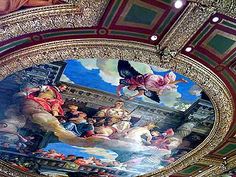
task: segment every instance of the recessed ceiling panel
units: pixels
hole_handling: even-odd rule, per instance
[[[235,38],[236,30],[236,23],[235,19],[234,19],[217,13],[213,15],[207,21],[190,40],[183,49],[184,54],[196,59],[201,60],[210,66],[215,67],[218,65],[225,66],[231,64],[235,60],[236,52],[236,36]],[[189,47],[192,50],[188,50]]]

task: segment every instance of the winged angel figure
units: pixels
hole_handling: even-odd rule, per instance
[[[119,59],[118,66],[118,70],[119,74],[122,79],[120,79],[120,83],[117,87],[117,95],[121,97],[121,89],[125,87],[132,91],[138,91],[138,93],[128,98],[131,100],[135,97],[144,95],[149,98],[159,103],[161,101],[160,100],[159,96],[163,94],[163,91],[167,89],[168,90],[172,89],[177,88],[176,84],[182,82],[186,83],[187,81],[182,78],[178,80],[176,80],[176,76],[172,71],[165,75],[164,76],[147,73],[148,74],[142,74],[137,71],[132,67],[128,61],[120,60]]]

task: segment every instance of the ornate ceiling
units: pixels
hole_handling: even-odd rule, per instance
[[[182,177],[189,176],[217,176],[236,167],[236,112],[235,108],[236,98],[236,0],[225,1],[201,0],[185,1],[182,7],[178,9],[174,7],[175,1],[169,0],[129,0],[125,1],[119,0],[81,0],[74,5],[68,4],[31,8],[18,11],[0,17],[0,55],[1,79],[14,72],[34,65],[72,58],[98,58],[107,59],[111,58],[132,60],[160,66],[174,70],[188,77],[200,85],[209,96],[214,106],[216,117],[214,128],[204,142],[188,154],[162,170],[147,175]],[[1,162],[0,167],[0,174],[8,176],[29,176],[29,174],[22,173]],[[160,57],[160,51],[170,51],[175,54]],[[157,40],[150,40],[153,35]]]

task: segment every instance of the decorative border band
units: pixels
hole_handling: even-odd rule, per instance
[[[42,7],[32,8],[20,11],[15,12],[4,16],[0,16],[0,41],[2,41],[25,34],[37,32],[54,29],[72,28],[97,26],[98,23],[107,5],[108,0],[79,0],[76,5],[67,4]]]

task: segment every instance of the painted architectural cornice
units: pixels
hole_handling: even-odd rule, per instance
[[[102,106],[106,106],[108,105],[115,104],[115,102],[121,99],[120,97],[116,96],[116,95],[101,91],[97,91],[97,90],[80,86],[68,83],[65,84],[67,84],[69,88],[64,92],[63,93],[63,98],[66,99],[73,101],[83,102],[95,104]],[[183,115],[185,113],[184,112],[176,110],[174,110],[168,107],[160,106],[147,103],[144,104],[142,101],[135,100],[129,101],[126,100],[126,102],[130,103],[139,107],[138,109],[146,112],[162,114],[169,115],[175,115],[174,117],[179,115]],[[75,96],[77,95],[78,97]],[[128,98],[123,98],[126,99]]]
[[[231,95],[225,84],[211,71],[201,64],[192,59],[182,55],[178,55],[173,59],[162,61],[159,57],[154,46],[135,42],[131,42],[116,40],[94,39],[88,39],[86,40],[71,40],[57,41],[26,48],[15,52],[10,55],[2,57],[0,60],[0,65],[2,69],[1,76],[0,74],[1,79],[18,70],[35,65],[73,58],[77,59],[82,58],[116,59],[123,59],[146,63],[153,65],[157,65],[164,68],[167,68],[184,75],[194,81],[204,89],[204,90],[211,99],[215,110],[215,122],[212,130],[208,137],[198,147],[165,168],[147,175],[167,176],[181,170],[194,163],[210,152],[219,145],[226,135],[230,127],[233,117],[233,100]]]
[[[203,157],[203,158],[199,160],[199,163],[205,165],[219,165],[224,161],[222,159],[210,158]]]

